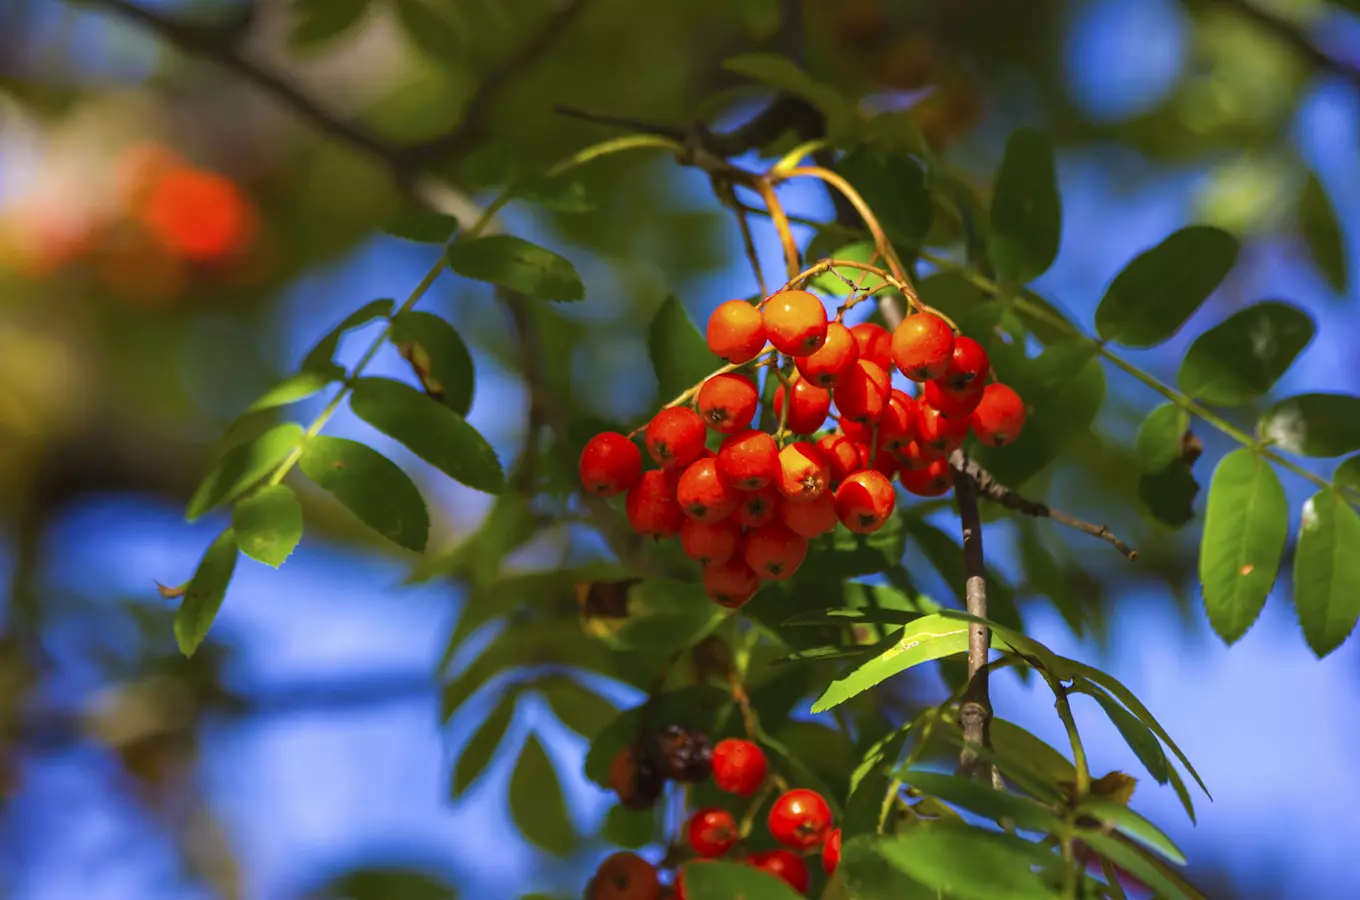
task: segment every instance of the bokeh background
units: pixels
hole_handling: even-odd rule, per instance
[[[505,782],[521,736],[537,731],[556,764],[579,831],[597,828],[607,797],[579,774],[586,743],[524,694],[503,756],[464,798],[449,800],[449,758],[490,706],[484,696],[441,725],[435,673],[462,600],[454,582],[406,583],[414,558],[390,552],[334,504],[308,496],[308,537],[279,572],[243,560],[208,645],[190,662],[176,654],[162,584],[184,582],[221,518],[186,525],[181,510],[224,426],[349,311],[376,297],[405,297],[438,250],[382,232],[404,201],[376,160],[223,67],[174,50],[113,1],[0,1],[0,571],[5,579],[0,650],[0,897],[37,898],[388,896],[576,896],[607,844],[589,838],[560,860],[524,844],[507,816]],[[736,124],[769,97],[720,69],[723,58],[752,49],[784,49],[877,109],[900,109],[984,195],[1008,133],[1022,123],[1043,127],[1056,142],[1064,207],[1062,254],[1035,287],[1087,323],[1105,285],[1129,258],[1184,224],[1210,221],[1242,235],[1245,252],[1229,281],[1171,344],[1132,356],[1168,381],[1191,338],[1248,301],[1287,298],[1314,314],[1320,332],[1277,392],[1360,388],[1360,310],[1352,274],[1360,261],[1360,14],[1353,3],[1316,0],[1013,0],[843,0],[789,4],[708,0],[427,0],[436,18],[415,29],[379,0],[338,39],[298,28],[316,1],[139,0],[156,14],[215,28],[213,40],[284,79],[339,121],[357,121],[394,144],[459,135],[435,161],[455,207],[513,171],[529,171],[612,132],[552,114],[554,102],[676,125],[701,117]],[[1360,708],[1360,653],[1354,640],[1317,662],[1304,644],[1283,582],[1246,638],[1229,650],[1207,629],[1192,576],[1198,521],[1172,533],[1140,511],[1129,474],[1103,467],[1158,398],[1114,372],[1106,407],[1080,449],[1093,463],[1042,481],[1044,495],[1086,517],[1110,521],[1145,553],[1136,567],[1080,536],[1049,534],[1086,616],[1080,635],[1046,602],[1025,605],[1029,630],[1059,651],[1105,666],[1140,695],[1196,764],[1214,795],[1191,826],[1172,793],[1142,778],[1133,802],[1187,849],[1194,877],[1213,898],[1347,897],[1354,889],[1360,775],[1351,760]],[[637,416],[657,401],[644,341],[645,322],[669,291],[700,321],[720,302],[755,290],[736,231],[699,172],[644,154],[601,163],[582,174],[594,210],[570,215],[511,206],[505,225],[572,258],[588,284],[588,301],[564,313],[594,336],[572,365],[576,392],[602,415]],[[472,342],[480,379],[470,419],[509,461],[522,439],[528,403],[508,358],[508,325],[488,288],[446,277],[427,300]],[[415,473],[432,505],[436,551],[456,546],[484,517],[491,498],[453,485],[343,411],[329,433],[365,439]],[[1042,694],[1007,678],[993,679],[997,710],[1060,746],[1064,737]],[[1077,703],[1098,767],[1141,770],[1105,719]],[[1011,523],[989,526],[991,562],[1026,591]],[[827,220],[833,211],[820,189],[793,185],[785,202],[797,214]],[[555,531],[518,553],[516,566],[551,564],[564,550]],[[763,222],[755,235],[768,271],[779,271],[778,245]],[[345,338],[339,361],[352,362],[372,335],[364,329]],[[1198,479],[1228,447],[1207,433]],[[378,357],[376,374],[406,372],[396,355]],[[1309,491],[1284,476],[1295,511]],[[947,595],[918,564],[922,586]]]

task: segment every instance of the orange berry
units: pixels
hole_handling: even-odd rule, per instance
[[[719,474],[736,489],[742,491],[756,491],[770,484],[779,474],[779,449],[773,437],[764,431],[749,429],[725,439],[717,455],[717,463]]]
[[[936,459],[920,470],[904,470],[899,474],[903,485],[911,494],[926,497],[937,497],[948,493],[953,485],[953,472],[946,459]]]
[[[864,423],[874,422],[882,416],[891,394],[891,383],[888,373],[873,363],[860,360],[843,375],[833,392],[833,400],[843,419]]]
[[[776,483],[781,494],[791,502],[807,502],[817,499],[828,487],[830,476],[826,462],[814,444],[807,442],[797,442],[785,446],[780,452],[781,471]]]
[[[832,493],[828,491],[813,501],[800,503],[783,503],[779,509],[779,517],[790,530],[807,538],[813,538],[832,531],[836,526],[838,519]]]
[[[707,566],[703,571],[702,579],[705,591],[709,598],[719,605],[728,608],[738,608],[746,603],[759,590],[761,583],[759,576],[752,570],[739,553],[726,563]]]
[[[139,213],[140,219],[166,248],[180,257],[197,262],[208,262],[242,251],[254,239],[255,223],[253,207],[235,183],[223,176],[185,166],[171,169],[160,176],[148,190]]]
[[[706,434],[703,421],[694,410],[682,406],[663,409],[656,414],[646,427],[644,437],[649,453],[658,464],[667,469],[685,467],[700,457],[704,449]]]
[[[796,375],[790,380],[793,386],[792,399],[786,422],[787,429],[794,434],[812,434],[824,425],[830,413],[831,393]],[[781,384],[776,390],[773,400],[773,406],[776,417],[782,416],[786,390]]]
[[[676,499],[676,482],[663,470],[651,470],[643,473],[640,479],[628,492],[625,504],[625,511],[630,524],[639,534],[657,539],[677,535],[686,517]]]
[[[857,344],[859,358],[874,363],[886,371],[892,366],[891,335],[886,329],[872,322],[864,322],[849,329]]]
[[[765,346],[766,338],[763,318],[759,309],[743,300],[729,300],[719,305],[710,316],[707,326],[707,342],[710,350],[716,355],[730,363],[737,364],[748,362],[758,356]]]
[[[922,392],[922,400],[939,411],[942,416],[951,419],[967,419],[981,400],[985,386],[979,385],[956,391],[946,386],[944,380],[932,380],[925,383]]]
[[[676,488],[676,499],[686,516],[698,522],[715,522],[727,518],[737,507],[739,500],[739,492],[719,474],[716,457],[703,457],[690,464],[679,478]]]
[[[981,443],[988,446],[999,447],[1013,442],[1021,432],[1026,419],[1026,411],[1022,398],[1009,386],[999,383],[994,383],[986,386],[982,396],[970,419],[972,429]]]
[[[952,359],[954,340],[953,332],[944,320],[930,313],[916,313],[906,317],[893,333],[891,343],[893,360],[898,369],[908,378],[918,382],[922,382],[943,376],[946,372]]]
[[[794,362],[800,374],[810,382],[820,387],[829,388],[835,385],[839,379],[859,358],[858,346],[849,330],[837,322],[829,322],[825,340],[821,347],[810,355],[795,358]]]
[[[990,370],[990,361],[984,348],[975,340],[966,336],[961,335],[954,337],[954,346],[948,368],[940,379],[942,386],[953,392],[963,392],[971,387],[983,385]]]
[[[913,440],[894,455],[899,463],[899,474],[903,474],[907,471],[916,471],[924,469],[934,462],[943,458],[940,454],[927,446],[923,446],[918,440]]]
[[[895,389],[891,393],[888,405],[878,423],[878,444],[880,448],[891,453],[898,452],[913,440],[916,434],[918,413],[916,400],[905,392]]]
[[[589,883],[586,893],[586,900],[662,900],[662,888],[655,868],[636,854],[628,852],[617,852],[603,861]]]
[[[817,441],[815,446],[821,452],[827,463],[832,486],[838,485],[851,474],[863,468],[860,451],[855,443],[843,434],[832,434],[823,437]]]
[[[750,532],[745,537],[742,549],[744,558],[748,566],[764,580],[785,580],[793,576],[804,561],[808,548],[808,540],[795,532],[782,522],[774,521]]]
[[[698,413],[707,426],[718,433],[729,434],[748,428],[755,417],[759,404],[759,392],[754,381],[745,375],[733,373],[722,373],[709,378],[701,387],[697,399]]]
[[[921,444],[923,450],[928,450],[941,457],[945,457],[961,446],[967,434],[970,419],[948,419],[928,403],[918,401],[917,434],[917,442]]]
[[[827,337],[828,319],[824,305],[818,297],[804,290],[786,290],[771,297],[764,307],[763,317],[766,336],[771,344],[780,352],[788,356],[797,357],[809,355],[822,347]]]
[[[579,473],[583,486],[587,492],[604,497],[616,496],[630,488],[642,477],[642,453],[635,443],[617,432],[605,432],[595,436],[586,444],[579,461]]]
[[[835,507],[839,521],[852,532],[866,534],[879,530],[886,522],[895,508],[895,493],[888,477],[875,469],[852,474],[837,490],[835,496]],[[886,453],[881,455],[886,458],[891,459]]]
[[[714,522],[703,522],[687,517],[679,531],[682,551],[690,558],[705,566],[722,564],[732,559],[741,545],[742,535],[740,526],[730,518]]]
[[[781,504],[778,490],[773,483],[758,490],[743,493],[738,506],[732,517],[733,521],[746,528],[757,528],[774,519]]]

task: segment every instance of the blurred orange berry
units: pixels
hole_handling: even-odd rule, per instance
[[[242,252],[252,243],[256,230],[255,211],[249,200],[234,182],[224,176],[188,167],[177,167],[161,175],[148,190],[139,211],[139,217],[154,236],[173,254],[194,262],[211,262]]]

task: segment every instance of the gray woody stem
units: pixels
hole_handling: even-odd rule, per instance
[[[962,699],[960,718],[965,746],[960,759],[961,768],[968,775],[975,770],[978,760],[978,749],[989,745],[989,727],[991,716],[987,663],[991,631],[984,625],[970,621],[968,648],[968,685]],[[977,485],[969,475],[955,471],[955,495],[961,522],[966,577],[965,594],[967,613],[978,618],[987,618],[987,602],[982,534],[978,502]]]

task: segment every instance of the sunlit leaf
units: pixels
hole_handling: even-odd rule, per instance
[[[302,371],[289,376],[270,388],[261,395],[243,411],[243,415],[291,404],[315,395],[344,374],[338,368],[330,372],[310,371]]]
[[[1136,447],[1143,473],[1153,473],[1160,471],[1179,459],[1182,453],[1182,439],[1190,424],[1189,415],[1182,407],[1169,403],[1154,408],[1144,420],[1139,429]]]
[[[877,851],[891,864],[915,880],[960,900],[1056,900],[1060,895],[1046,885],[1032,868],[1052,864],[1054,857],[1041,846],[1008,834],[998,833],[951,822],[942,821],[883,838],[876,842]]]
[[[821,900],[870,900],[874,898],[892,898],[896,900],[939,900],[947,896],[915,880],[886,859],[877,844],[884,839],[874,833],[876,821],[857,832],[845,827],[840,861],[834,880]]]
[[[706,339],[695,326],[679,301],[672,295],[661,304],[648,327],[647,343],[661,398],[665,402],[701,381],[723,365],[723,361],[709,350]]]
[[[266,477],[284,461],[302,440],[303,430],[297,423],[280,423],[251,440],[232,448],[215,462],[191,498],[186,510],[186,519],[191,522],[220,505],[233,499]]]
[[[997,179],[991,207],[989,252],[999,275],[1008,282],[1021,283],[1031,281],[1050,267],[1057,256],[1061,234],[1061,206],[1052,147],[1047,137],[1041,131],[1026,127],[1018,130],[1009,137]]]
[[[330,377],[335,377],[337,366],[333,359],[341,339],[346,332],[358,328],[378,319],[390,316],[395,308],[395,302],[390,299],[379,299],[370,302],[350,314],[338,325],[325,335],[306,355],[301,363],[300,370],[307,372],[317,372]]]
[[[1336,393],[1308,393],[1281,400],[1263,414],[1257,427],[1262,438],[1289,452],[1312,457],[1336,457],[1360,450],[1360,397]]]
[[[1053,811],[1029,798],[999,790],[971,778],[914,769],[897,773],[903,782],[940,799],[996,821],[1011,820],[1017,829],[1050,833],[1061,829],[1061,822]]]
[[[1242,309],[1199,337],[1191,346],[1180,366],[1178,384],[1183,392],[1211,404],[1228,406],[1249,404],[1264,395],[1286,371],[1293,361],[1312,339],[1316,330],[1312,317],[1298,307],[1278,301],[1267,301]]]
[[[290,488],[281,484],[265,487],[235,504],[232,513],[232,524],[237,544],[242,553],[264,564],[277,568],[290,556],[302,537],[304,523],[301,505]]]
[[[1195,900],[1195,896],[1184,891],[1145,856],[1132,846],[1124,843],[1115,837],[1092,831],[1082,831],[1082,840],[1097,853],[1121,867],[1154,891],[1159,900]]]
[[[811,283],[814,288],[830,295],[844,295],[848,293],[847,280],[865,290],[871,290],[885,283],[880,276],[850,267],[838,266],[815,277]],[[838,247],[828,255],[830,259],[844,260],[869,264],[874,259],[875,251],[873,243],[868,241],[861,241]]]
[[[217,537],[204,553],[186,589],[175,617],[173,629],[180,651],[186,656],[192,656],[201,644],[217,615],[234,571],[238,553],[234,535],[229,527]]]
[[[1295,603],[1305,637],[1310,647],[1319,658],[1326,656],[1344,642],[1353,631],[1360,613],[1360,517],[1352,507],[1330,490],[1321,490],[1304,503],[1293,569]]]
[[[1094,698],[1120,733],[1125,742],[1135,754],[1148,772],[1160,784],[1165,784],[1168,779],[1169,763],[1157,738],[1147,726],[1097,685],[1078,683],[1078,690]]]
[[[415,369],[427,394],[440,401],[460,416],[466,416],[471,408],[475,386],[474,364],[468,346],[451,324],[441,317],[426,312],[410,311],[396,316],[393,322],[391,339]]]
[[[1325,189],[1315,174],[1310,174],[1299,196],[1298,205],[1299,226],[1310,256],[1334,291],[1343,294],[1348,290],[1349,272],[1347,251],[1339,217]]]
[[[401,547],[418,552],[424,551],[428,536],[429,521],[425,503],[414,483],[397,465],[366,445],[346,439],[317,435],[307,441],[298,465],[306,477],[328,492],[372,529]]]
[[[1170,838],[1155,825],[1124,804],[1093,798],[1084,799],[1079,808],[1082,813],[1097,819],[1108,826],[1112,826],[1157,851],[1170,860],[1182,866],[1186,863],[1185,855]]]
[[[584,286],[573,265],[560,255],[512,235],[492,235],[453,242],[447,250],[448,262],[453,271],[465,277],[494,284],[529,296],[551,301],[581,301],[585,295]]]
[[[575,830],[568,815],[559,779],[554,766],[536,735],[530,735],[526,740],[510,780],[509,799],[512,818],[516,826],[529,842],[556,856],[567,856],[576,844]]]

